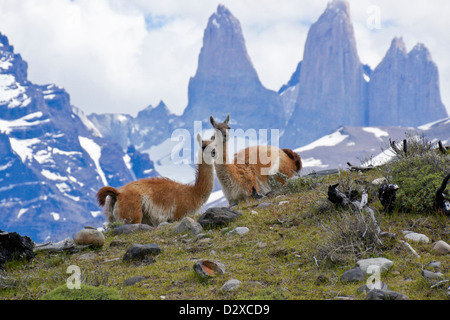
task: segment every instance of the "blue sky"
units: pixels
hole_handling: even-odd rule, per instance
[[[328,0],[188,0],[4,0],[0,0],[0,32],[4,33],[29,65],[29,79],[38,84],[54,83],[65,88],[71,94],[72,104],[89,114],[108,112],[135,114],[149,105],[156,105],[162,99],[174,113],[180,114],[187,105],[187,93],[189,78],[195,74],[203,35],[209,16],[215,12],[218,4],[224,4],[240,20],[249,54],[263,84],[269,89],[277,90],[288,81],[302,57],[307,34],[310,24],[316,21],[327,5]],[[450,11],[450,0],[349,0],[360,60],[374,68],[382,59],[394,37],[402,36],[409,51],[418,42],[425,43],[440,71],[441,93],[445,105],[450,111],[450,38],[448,34],[450,23],[447,15]],[[380,23],[374,28],[373,21]]]

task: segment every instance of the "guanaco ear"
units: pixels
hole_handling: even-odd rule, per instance
[[[216,128],[216,123],[212,115],[210,117],[210,121],[213,127]]]
[[[225,124],[228,124],[230,117],[230,115],[228,114],[226,119],[224,121]]]
[[[198,133],[197,136],[197,140],[200,146],[201,148],[202,146],[202,138],[200,133]]]

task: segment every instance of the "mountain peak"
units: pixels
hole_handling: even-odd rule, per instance
[[[27,72],[28,66],[26,62],[22,60],[20,55],[14,53],[14,48],[9,42],[8,38],[1,33],[0,34],[0,74],[11,74],[15,76],[16,80],[20,83],[27,81]]]
[[[431,54],[426,46],[422,43],[417,43],[410,52],[409,55],[409,57],[417,58],[418,59],[422,59],[428,61],[432,61]]]
[[[336,14],[337,13],[342,13],[349,17],[350,17],[350,11],[349,4],[347,1],[339,0],[334,0],[330,2],[329,2],[327,6],[327,8],[325,12],[331,12]]]

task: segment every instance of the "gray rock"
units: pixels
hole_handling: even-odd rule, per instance
[[[433,245],[432,249],[436,254],[441,255],[446,255],[450,254],[450,245],[448,244],[444,241],[443,240],[439,240]]]
[[[130,286],[135,285],[135,284],[145,280],[148,278],[145,276],[137,276],[127,279],[123,282],[123,286]]]
[[[194,235],[196,235],[203,232],[203,229],[201,225],[190,217],[184,217],[179,224],[177,224],[175,228],[175,232],[178,233],[190,232]]]
[[[226,293],[224,292],[229,292],[237,290],[240,286],[242,284],[241,281],[240,281],[236,279],[231,279],[226,282],[225,283],[220,289],[221,292]]]
[[[389,286],[385,283],[380,281],[379,288],[375,288],[371,287],[374,285],[370,285],[368,286],[367,284],[362,286],[357,289],[357,293],[360,294],[366,293],[364,294],[366,294],[372,290],[378,289],[377,290],[387,291],[389,290]]]
[[[362,271],[359,267],[355,267],[355,268],[345,271],[342,275],[340,279],[341,282],[344,283],[348,283],[364,281],[365,279],[364,273]]]
[[[387,290],[382,290],[374,289],[370,291],[369,292],[366,297],[366,300],[410,300],[409,297],[401,293],[393,291]]]
[[[263,208],[268,207],[274,205],[271,203],[260,203],[256,206],[259,208]]]
[[[196,221],[205,229],[210,228],[214,228],[223,227],[227,225],[238,218],[242,216],[242,213],[225,207],[214,207],[206,210]]]
[[[105,239],[103,233],[95,229],[89,229],[83,229],[76,233],[76,234],[73,239],[76,245],[90,245],[96,247],[100,247],[104,245]]]
[[[227,233],[230,234],[236,234],[242,236],[240,235],[244,235],[249,232],[249,228],[247,227],[237,227],[234,229]]]
[[[407,239],[415,242],[419,242],[428,243],[430,242],[429,238],[425,235],[420,233],[411,232],[407,232],[404,236],[406,240]]]
[[[423,269],[422,272],[423,277],[428,280],[432,281],[437,280],[442,280],[443,278],[443,274],[439,272],[434,272]]]
[[[114,235],[125,234],[130,234],[139,231],[148,231],[153,230],[153,227],[149,225],[145,224],[125,224],[114,228],[113,233]]]
[[[194,271],[202,278],[205,278],[214,277],[225,273],[225,266],[221,263],[219,262],[206,259],[202,259],[202,260],[196,262],[193,267]]]
[[[154,261],[153,257],[161,253],[161,248],[156,244],[143,244],[145,245],[137,244],[133,244],[126,252],[123,258],[123,262],[130,261],[144,261],[144,262],[148,261],[152,262]]]
[[[441,262],[439,261],[433,261],[429,263],[424,267],[430,268],[428,269],[432,269],[436,272],[439,271],[441,266]]]
[[[390,260],[385,258],[373,258],[360,260],[355,263],[361,268],[361,270],[364,275],[371,275],[367,272],[369,267],[370,266],[376,266],[380,267],[382,273],[387,271],[392,267],[394,263]]]

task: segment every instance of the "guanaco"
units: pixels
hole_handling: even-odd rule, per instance
[[[164,177],[158,177],[136,180],[118,189],[108,186],[101,188],[97,194],[97,200],[100,206],[104,206],[104,212],[110,222],[118,221],[122,221],[128,224],[132,224],[141,223],[156,226],[163,222],[169,222],[179,220],[187,215],[193,214],[199,210],[207,201],[213,189],[214,183],[214,169],[213,165],[215,154],[214,143],[210,140],[202,140],[199,133],[196,138],[200,146],[199,155],[199,163],[196,167],[196,177],[193,185],[179,183]]]
[[[278,147],[267,145],[259,145],[246,148],[235,154],[232,160],[228,159],[229,121],[230,118],[229,113],[224,122],[218,124],[211,115],[210,121],[214,129],[214,134],[212,138],[216,141],[217,158],[214,164],[217,176],[225,196],[231,206],[239,201],[247,199],[252,196],[255,197],[269,193],[272,189],[269,181],[269,177],[273,176],[280,182],[277,172],[285,175],[289,178],[300,171],[302,167],[301,157],[296,153],[290,149],[279,149]]]

